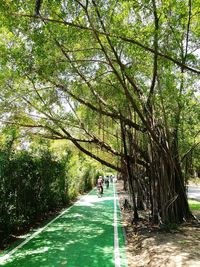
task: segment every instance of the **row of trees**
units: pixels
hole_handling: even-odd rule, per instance
[[[21,231],[26,227],[41,219],[44,219],[49,212],[65,206],[80,193],[87,191],[93,187],[97,173],[97,169],[86,161],[83,156],[71,151],[70,147],[64,154],[58,158],[55,154],[55,147],[53,152],[45,143],[41,144],[34,143],[32,149],[26,150],[18,147],[18,151],[16,150],[17,134],[15,129],[11,129],[9,133],[7,128],[7,135],[3,134],[6,142],[1,142],[2,147],[0,150],[0,232],[0,245],[2,245],[10,234]],[[79,166],[74,168],[77,164]]]
[[[181,222],[191,217],[187,201],[185,182],[191,168],[189,159],[191,155],[195,156],[195,171],[199,172],[199,120],[200,116],[199,99],[199,39],[200,33],[198,0],[170,1],[154,1],[95,0],[55,1],[41,2],[35,7],[34,1],[18,2],[11,6],[9,1],[5,0],[1,4],[1,21],[3,21],[1,47],[2,56],[1,63],[1,85],[4,90],[0,92],[2,114],[1,119],[4,123],[17,125],[26,129],[27,132],[47,138],[69,140],[82,152],[101,163],[121,173],[128,183],[134,206],[134,217],[138,218],[137,209],[142,205],[150,208],[153,221],[158,222]]]

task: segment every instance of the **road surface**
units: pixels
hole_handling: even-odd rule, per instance
[[[111,184],[110,188],[104,190],[104,194],[102,198],[98,198],[96,194],[96,190],[92,190],[89,194],[84,196],[72,206],[64,211],[44,227],[36,230],[28,237],[3,254],[0,254],[0,266],[9,267],[55,267],[59,266],[74,267],[127,267],[125,255],[123,233],[120,223],[120,212],[114,186]]]
[[[200,186],[189,186],[188,189],[188,198],[193,199],[200,201]]]

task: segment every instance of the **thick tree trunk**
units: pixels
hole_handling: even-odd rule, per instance
[[[151,208],[153,220],[156,224],[160,219],[160,222],[165,223],[180,223],[192,217],[188,204],[187,199],[186,190],[182,173],[180,166],[177,148],[173,143],[172,149],[166,149],[163,144],[163,152],[155,145],[151,147],[151,155],[152,159],[151,164],[151,194],[152,204]],[[170,152],[173,151],[173,153]]]

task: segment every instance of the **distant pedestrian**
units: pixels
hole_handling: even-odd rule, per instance
[[[102,195],[103,193],[103,181],[102,176],[99,176],[98,180],[97,181],[97,191],[98,189],[101,193]]]
[[[105,184],[107,189],[109,188],[109,176],[106,176],[105,180]]]

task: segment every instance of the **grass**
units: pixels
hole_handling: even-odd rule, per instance
[[[189,200],[188,202],[191,210],[194,211],[200,211],[200,202],[198,201],[193,200]]]

